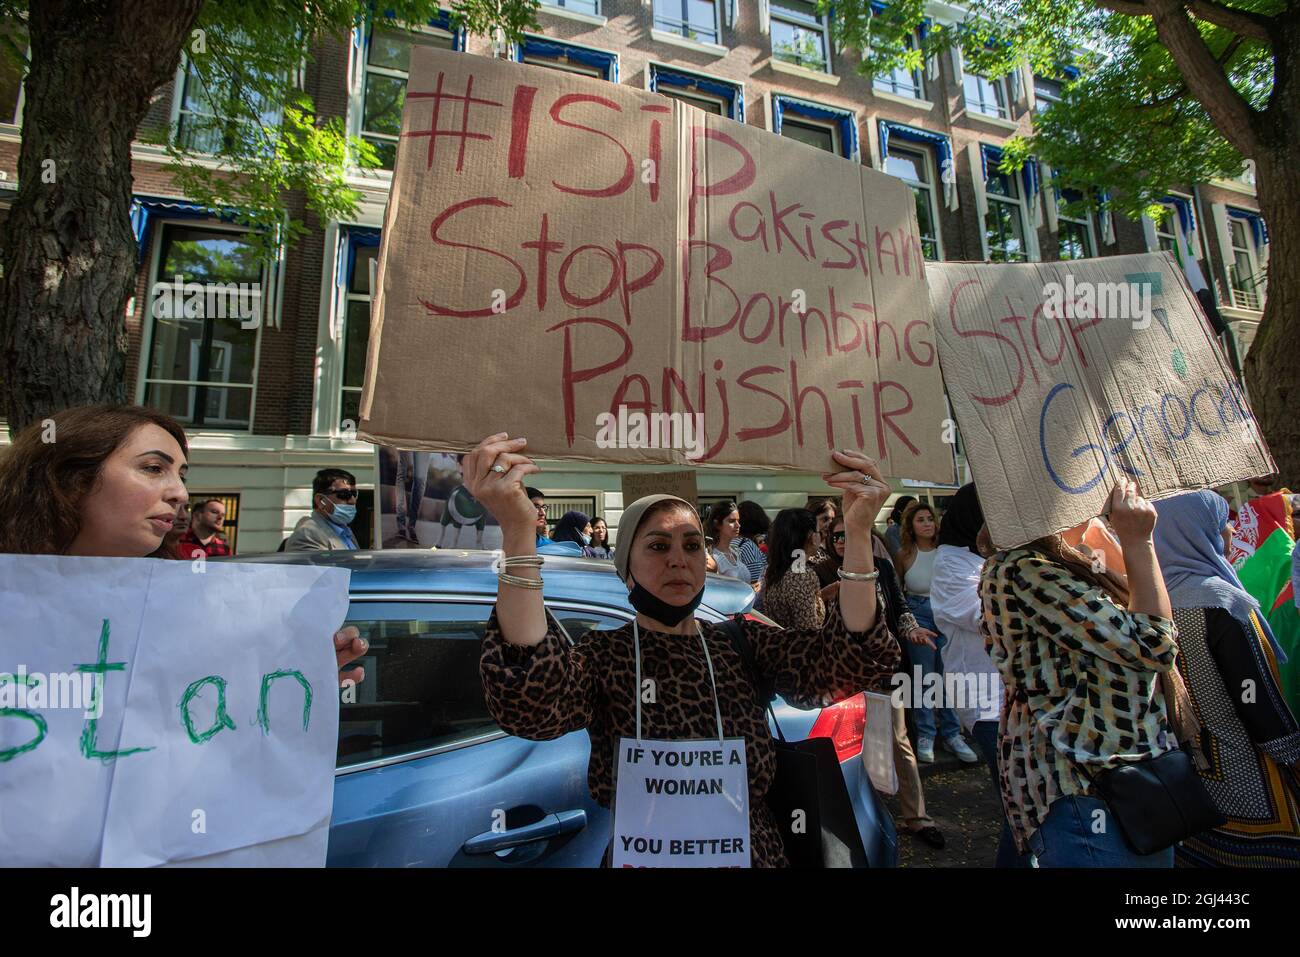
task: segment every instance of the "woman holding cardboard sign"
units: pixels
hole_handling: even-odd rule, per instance
[[[187,501],[188,446],[184,429],[170,416],[142,406],[82,406],[64,410],[21,431],[0,457],[0,552],[127,558],[142,558],[154,552],[173,528],[179,507]],[[367,644],[354,626],[348,626],[333,635],[339,668],[365,654]],[[359,666],[340,675],[341,681],[361,682],[365,672]]]
[[[1054,535],[994,555],[984,566],[980,586],[983,635],[1007,691],[1000,724],[999,763],[1004,803],[1019,850],[1033,852],[1040,866],[1171,867],[1174,843],[1212,825],[1217,815],[1193,767],[1193,754],[1180,751],[1173,738],[1190,747],[1199,737],[1175,664],[1177,632],[1153,540],[1157,512],[1129,479],[1118,481],[1109,500],[1109,520],[1120,543],[1128,574],[1126,583]]]
[[[777,822],[763,801],[776,769],[771,735],[754,686],[770,681],[778,693],[801,700],[838,701],[877,683],[895,669],[900,653],[878,610],[870,528],[889,491],[873,461],[858,452],[834,452],[835,472],[822,476],[844,495],[847,538],[839,607],[821,628],[785,631],[748,620],[741,624],[759,674],[751,676],[727,629],[693,618],[705,585],[705,536],[698,516],[687,501],[668,495],[650,495],[630,504],[621,517],[615,565],[638,615],[631,624],[612,631],[591,631],[571,645],[546,612],[541,591],[541,559],[536,555],[532,510],[522,482],[540,469],[524,454],[527,441],[499,433],[484,439],[464,461],[465,482],[501,523],[505,555],[496,608],[488,624],[481,657],[481,672],[489,709],[506,732],[539,741],[586,728],[592,741],[588,783],[597,803],[615,808],[611,863],[656,866],[783,866],[787,862]]]

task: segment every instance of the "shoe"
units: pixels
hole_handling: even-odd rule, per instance
[[[929,764],[934,762],[934,738],[920,737],[917,743],[916,754],[917,758],[920,762]]]
[[[967,745],[960,735],[955,735],[945,739],[945,746],[951,751],[964,763],[978,763],[980,760],[979,756]]]
[[[909,830],[909,833],[933,848],[938,849],[944,848],[946,843],[945,839],[937,827],[932,824],[918,830]]]

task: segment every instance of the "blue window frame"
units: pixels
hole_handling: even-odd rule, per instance
[[[816,104],[780,94],[772,94],[772,126],[773,132],[857,161],[860,156],[856,116],[850,111]]]
[[[649,89],[693,104],[707,110],[744,123],[744,101],[742,88],[737,84],[667,68],[651,63],[649,67]]]
[[[528,35],[522,42],[515,45],[514,59],[519,62],[525,62],[602,78],[615,83],[619,82],[618,54]]]

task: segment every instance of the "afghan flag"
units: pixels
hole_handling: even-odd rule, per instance
[[[1282,691],[1294,713],[1300,714],[1300,619],[1291,577],[1295,532],[1290,491],[1284,490],[1248,501],[1240,510],[1229,555],[1243,586],[1257,600],[1277,642],[1290,661],[1280,665]]]

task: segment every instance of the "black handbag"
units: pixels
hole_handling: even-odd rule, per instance
[[[865,868],[870,866],[835,748],[829,739],[820,737],[787,743],[771,709],[774,688],[761,682],[753,650],[737,620],[730,619],[722,624],[744,665],[760,706],[771,714],[777,737],[773,739],[777,772],[765,798],[781,835],[787,859],[793,868]]]
[[[1214,803],[1197,772],[1190,749],[1193,745],[1186,744],[1152,759],[1121,765],[1089,776],[1096,791],[1106,802],[1128,844],[1138,854],[1146,855],[1166,849],[1184,839],[1226,823],[1226,818]]]

